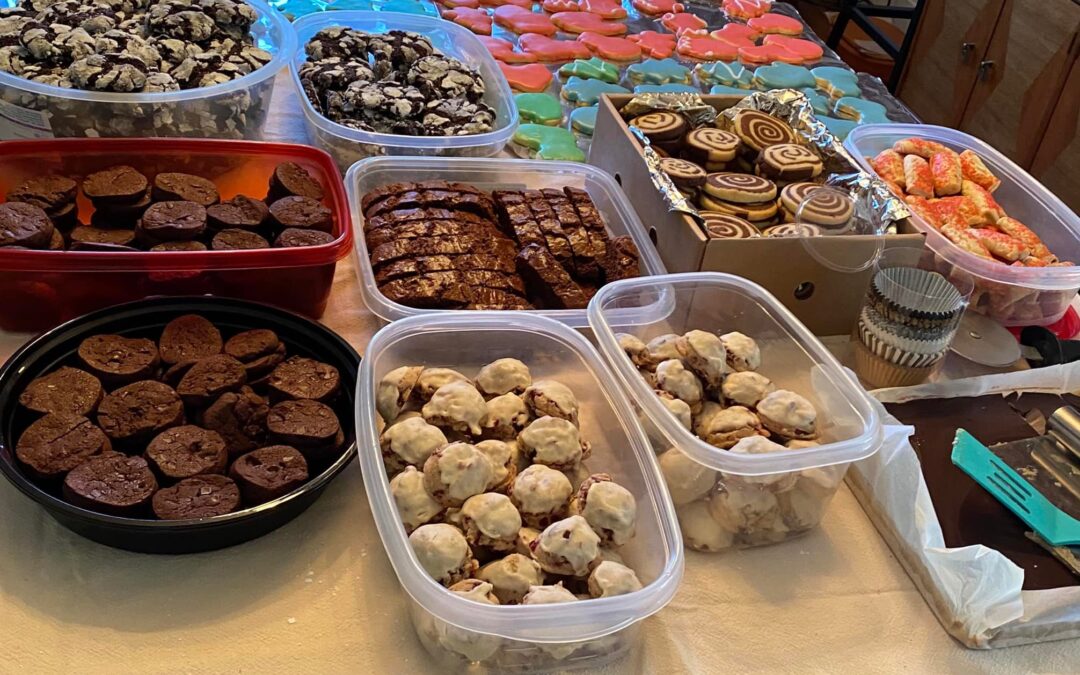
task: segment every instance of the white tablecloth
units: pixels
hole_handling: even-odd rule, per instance
[[[411,629],[402,593],[373,526],[358,467],[354,462],[310,510],[286,526],[255,541],[221,551],[185,556],[150,556],[105,548],[66,531],[4,480],[0,486],[0,623],[5,634],[0,672],[154,673],[159,672],[309,673],[433,671],[433,667]],[[1069,641],[989,652],[966,651],[944,633],[845,485],[838,494],[821,528],[803,538],[776,546],[718,556],[689,553],[683,586],[671,605],[646,622],[640,657],[612,668],[616,672],[961,672],[1075,671],[1080,660],[1080,642]],[[362,352],[377,324],[360,302],[351,259],[340,265],[325,322]],[[301,117],[287,80],[279,77],[268,140],[304,140]],[[5,358],[29,336],[0,335],[0,358]]]

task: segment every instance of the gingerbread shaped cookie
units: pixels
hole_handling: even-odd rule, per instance
[[[597,57],[592,57],[588,59],[580,59],[564,65],[558,71],[559,75],[564,78],[575,76],[584,79],[596,79],[611,83],[617,83],[619,79],[619,71],[616,66]]]
[[[642,55],[640,46],[636,43],[621,37],[611,37],[589,32],[585,32],[578,36],[578,41],[584,44],[595,54],[601,58],[622,63],[639,61]]]
[[[626,39],[636,42],[642,49],[644,55],[654,58],[660,59],[667,58],[673,55],[675,51],[677,38],[673,35],[646,30],[637,34],[629,35]]]
[[[551,22],[561,30],[568,33],[575,34],[590,32],[605,36],[620,36],[626,34],[627,28],[624,23],[606,20],[596,15],[586,12],[560,12],[551,16]]]
[[[525,34],[518,39],[518,46],[522,51],[534,55],[538,61],[549,63],[558,63],[571,61],[575,59],[586,59],[590,57],[591,53],[587,46],[576,41],[558,40],[544,35],[534,34]]]
[[[547,89],[553,78],[551,72],[544,65],[537,63],[531,63],[512,65],[499,62],[500,69],[513,90],[527,92],[541,92]]]
[[[578,148],[576,140],[571,132],[563,128],[534,124],[523,124],[518,127],[513,137],[513,142],[526,149],[529,158],[549,160],[585,162],[586,158],[584,153]]]

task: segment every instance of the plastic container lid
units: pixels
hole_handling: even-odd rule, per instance
[[[572,643],[606,636],[660,611],[673,597],[683,574],[683,549],[679,526],[652,449],[629,402],[601,355],[578,332],[549,318],[518,312],[460,312],[451,314],[411,317],[387,325],[372,338],[362,362],[357,387],[357,443],[365,487],[382,543],[403,588],[421,607],[441,620],[463,629],[515,640],[542,643]],[[593,443],[593,456],[588,465],[595,470],[606,470],[636,496],[638,508],[637,536],[619,550],[640,575],[644,588],[625,595],[566,604],[521,606],[490,606],[468,601],[449,592],[423,570],[410,545],[391,494],[381,455],[376,424],[375,393],[378,381],[393,368],[408,364],[440,365],[469,371],[503,356],[521,358],[530,366],[536,379],[556,377],[572,388],[581,403],[583,431]]]
[[[809,330],[775,298],[762,287],[738,276],[718,273],[698,272],[623,280],[605,286],[592,298],[587,316],[601,350],[636,403],[670,443],[700,463],[717,470],[736,475],[764,475],[789,472],[853,462],[876,453],[883,437],[881,422],[863,389]],[[665,407],[617,343],[616,332],[661,334],[672,333],[681,334],[693,329],[724,333],[738,330],[755,339],[761,348],[764,373],[783,389],[782,374],[807,369],[813,393],[796,384],[796,391],[816,403],[819,427],[826,436],[840,439],[817,447],[764,454],[733,453],[709,445],[687,430]],[[663,304],[671,309],[665,317],[656,317],[655,310],[666,293],[674,299]],[[634,308],[643,308],[635,317]]]

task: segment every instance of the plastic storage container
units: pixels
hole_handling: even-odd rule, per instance
[[[986,165],[1002,182],[993,197],[1009,215],[1030,227],[1059,259],[1080,263],[1080,217],[1034,178],[991,146],[974,137],[949,128],[926,125],[879,124],[857,127],[843,144],[866,171],[874,172],[867,159],[892,146],[895,141],[914,136],[939,142],[958,151],[969,149],[981,157]],[[1005,325],[1049,325],[1061,319],[1080,287],[1080,267],[1016,267],[984,259],[960,249],[914,212],[910,220],[927,235],[926,244],[934,252],[938,271],[947,276],[960,275],[971,280],[975,288],[970,307]]]
[[[875,453],[883,438],[882,424],[863,390],[816,338],[783,305],[760,286],[734,275],[701,272],[620,281],[602,288],[589,304],[589,320],[601,350],[643,414],[680,520],[686,544],[699,550],[718,551],[777,543],[807,532],[819,523],[849,464]],[[778,389],[789,389],[807,398],[816,407],[820,447],[763,454],[731,453],[703,442],[672,415],[618,344],[616,333],[628,333],[646,341],[667,333],[681,334],[695,329],[722,334],[736,330],[757,340],[762,356],[759,372],[772,380]],[[662,294],[671,298],[665,317],[654,314]]]
[[[261,199],[267,192],[269,178],[277,164],[290,160],[304,166],[322,183],[326,192],[325,204],[334,211],[336,239],[332,243],[316,247],[233,251],[181,252],[97,252],[0,249],[0,329],[11,331],[39,331],[98,308],[155,295],[222,295],[268,303],[317,318],[324,312],[337,262],[351,250],[352,229],[346,195],[330,156],[306,146],[235,141],[151,139],[71,139],[7,142],[0,156],[0,195],[5,195],[26,178],[55,172],[76,177],[117,164],[128,164],[152,176],[161,171],[189,171],[215,181],[224,200],[241,193]],[[81,222],[87,222],[93,206],[80,194],[79,207]]]
[[[388,157],[372,158],[359,162],[348,171],[345,182],[359,235],[354,238],[358,261],[357,271],[364,300],[369,309],[383,320],[388,322],[407,317],[449,311],[412,308],[392,301],[384,296],[377,287],[364,235],[364,219],[360,207],[362,197],[375,188],[394,182],[433,180],[460,181],[488,191],[498,189],[533,189],[575,187],[585,190],[595,203],[612,237],[630,234],[639,250],[641,274],[662,276],[666,270],[644,228],[620,187],[608,173],[591,165],[537,160]],[[548,316],[580,329],[587,326],[586,310],[536,310],[531,314]]]
[[[499,153],[512,136],[518,124],[518,114],[512,93],[495,60],[481,42],[468,30],[451,22],[427,16],[389,12],[333,11],[303,17],[294,23],[298,44],[289,67],[293,82],[300,99],[309,136],[314,143],[332,154],[343,174],[357,160],[378,155],[406,155],[486,157]],[[365,32],[382,33],[392,30],[401,30],[417,32],[429,38],[434,47],[446,55],[457,58],[480,71],[486,86],[484,100],[496,113],[495,130],[484,134],[422,137],[369,132],[350,128],[333,122],[314,109],[304,92],[299,79],[298,69],[306,60],[305,45],[318,31],[334,26],[345,26]]]
[[[663,608],[673,597],[683,573],[683,554],[675,516],[647,440],[618,382],[595,349],[578,333],[557,321],[521,313],[478,312],[407,318],[379,330],[368,346],[360,371],[357,396],[358,446],[365,486],[379,534],[402,587],[411,598],[410,616],[421,641],[444,669],[471,667],[497,672],[554,670],[585,666],[594,667],[625,655],[640,644],[640,621]],[[582,435],[592,442],[592,455],[586,462],[591,471],[605,471],[635,495],[638,513],[636,536],[618,551],[641,578],[643,589],[626,595],[569,604],[524,606],[489,606],[471,602],[449,592],[423,570],[413,552],[395,506],[379,448],[374,394],[381,377],[394,368],[412,364],[451,367],[472,375],[484,364],[504,356],[524,359],[535,378],[555,378],[571,388],[580,402]]]
[[[16,139],[62,137],[144,137],[148,136],[247,139],[260,139],[270,106],[275,77],[295,50],[296,38],[288,19],[261,0],[244,0],[255,9],[258,18],[252,28],[255,44],[271,53],[274,58],[265,66],[241,78],[215,86],[174,92],[129,94],[69,89],[30,81],[8,73],[0,72],[0,139]],[[14,7],[17,0],[0,0],[0,7]]]

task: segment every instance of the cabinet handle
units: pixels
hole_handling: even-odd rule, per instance
[[[994,68],[995,64],[994,60],[985,60],[980,62],[978,69],[978,76],[981,82],[985,82],[987,81],[993,68]]]
[[[968,42],[964,42],[961,46],[961,63],[967,63],[975,49],[976,45],[975,43]]]

